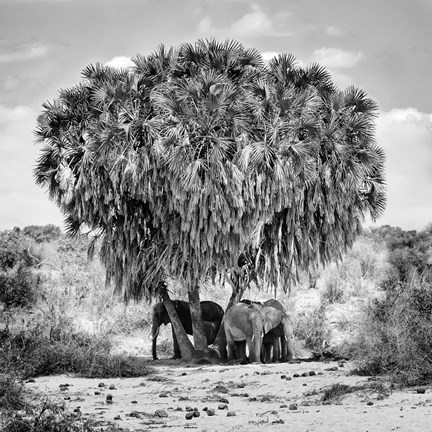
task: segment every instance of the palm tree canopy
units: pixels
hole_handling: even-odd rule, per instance
[[[374,122],[378,106],[362,91],[352,87],[342,91],[337,89],[326,70],[315,64],[304,68],[298,66],[293,55],[280,55],[265,65],[258,51],[246,48],[234,41],[200,40],[168,49],[162,46],[149,56],[136,56],[131,70],[120,70],[98,64],[85,67],[82,81],[71,89],[62,90],[54,102],[44,104],[36,129],[37,141],[43,146],[35,169],[36,182],[46,188],[66,215],[68,232],[75,233],[85,224],[102,237],[101,255],[106,265],[108,281],[113,280],[126,297],[152,296],[159,280],[168,276],[194,283],[215,272],[222,273],[234,268],[241,253],[250,254],[263,283],[284,286],[298,271],[338,257],[351,245],[366,215],[377,218],[385,208],[384,155],[374,138]]]

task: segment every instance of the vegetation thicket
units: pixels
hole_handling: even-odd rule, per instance
[[[94,237],[89,250],[101,239],[101,258],[106,268],[106,276],[127,299],[162,295],[179,341],[184,359],[191,359],[194,349],[182,328],[168,295],[165,281],[178,280],[188,293],[193,323],[195,349],[206,349],[198,289],[207,278],[224,277],[234,286],[233,300],[241,295],[242,269],[257,280],[259,286],[287,290],[300,271],[340,258],[358,234],[365,216],[378,217],[385,207],[384,156],[374,137],[374,120],[378,112],[377,105],[361,90],[351,87],[341,91],[334,85],[328,72],[317,64],[301,68],[292,55],[279,55],[265,65],[259,52],[232,41],[201,40],[167,49],[161,46],[149,56],[137,55],[130,70],[120,70],[98,64],[84,68],[82,82],[62,91],[56,100],[45,104],[35,132],[42,147],[35,171],[37,183],[46,188],[65,214],[68,234],[77,234],[85,226]]]
[[[72,239],[63,235],[54,240],[41,242],[38,249],[24,233],[26,229],[0,232],[2,262],[23,265],[21,261],[12,258],[19,256],[25,257],[31,244],[32,256],[37,256],[44,265],[25,268],[33,277],[32,301],[24,306],[16,301],[7,308],[9,316],[9,329],[1,328],[0,345],[0,407],[7,430],[54,430],[61,423],[64,431],[79,427],[62,407],[46,401],[36,407],[28,405],[28,399],[19,381],[26,377],[68,372],[90,377],[143,376],[152,370],[140,359],[111,354],[113,333],[121,332],[123,338],[138,328],[144,327],[150,357],[150,325],[151,307],[143,302],[124,308],[121,298],[105,288],[103,267],[96,260],[88,263],[86,242],[81,239]],[[387,226],[363,232],[340,264],[318,269],[315,275],[317,285],[310,286],[308,278],[304,277],[297,296],[299,301],[310,293],[319,294],[319,304],[298,307],[295,339],[299,351],[303,345],[318,358],[324,356],[347,357],[357,362],[360,373],[389,375],[396,383],[407,385],[429,383],[432,376],[432,361],[430,348],[432,339],[431,315],[432,311],[431,273],[432,261],[432,231],[430,227],[418,232],[407,232]],[[206,291],[206,299],[221,301],[220,289],[212,287]],[[259,299],[263,294],[252,289],[245,294],[250,298]],[[162,339],[160,348],[170,355],[171,344]],[[405,261],[394,260],[402,253],[411,258],[409,268]],[[6,288],[0,282],[0,297],[4,300]],[[335,315],[335,310],[343,311],[344,319]],[[286,304],[286,294],[280,293],[279,298]],[[185,295],[178,286],[177,295]],[[35,424],[40,413],[41,422]],[[19,425],[25,425],[26,429],[18,429]],[[230,292],[225,291],[226,302]],[[24,414],[30,410],[34,416]],[[7,305],[1,302],[4,312]],[[22,295],[16,292],[17,300]]]

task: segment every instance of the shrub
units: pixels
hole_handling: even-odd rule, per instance
[[[81,334],[70,335],[69,339],[60,341],[52,340],[34,331],[30,333],[22,332],[16,335],[4,335],[0,341],[0,373],[14,371],[24,378],[32,376],[49,375],[61,373],[75,373],[87,377],[98,377],[102,378],[113,377],[124,377],[145,376],[153,371],[140,360],[129,357],[110,355],[110,346],[106,339],[97,339]]]
[[[354,354],[359,364],[359,371],[375,374],[389,374],[400,383],[408,385],[415,385],[427,382],[432,378],[432,352],[430,348],[432,344],[432,291],[428,284],[419,278],[415,278],[408,284],[403,284],[398,291],[387,291],[385,299],[376,299],[369,305],[365,322],[359,333]]]
[[[298,314],[295,329],[295,338],[303,340],[306,348],[312,350],[315,354],[320,355],[326,350],[331,334],[326,318],[326,304],[322,303],[318,308],[305,310]]]
[[[0,303],[4,305],[7,309],[13,307],[30,307],[36,302],[36,291],[37,279],[29,270],[20,268],[15,271],[2,274],[0,272]]]
[[[15,411],[23,409],[26,405],[24,401],[24,389],[22,385],[16,380],[15,376],[8,374],[0,374],[0,411]]]

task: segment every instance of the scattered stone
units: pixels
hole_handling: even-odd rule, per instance
[[[374,402],[372,401],[368,401],[367,404],[369,406],[374,405]]]
[[[286,375],[281,375],[281,379],[286,379]]]
[[[323,405],[331,405],[331,403],[328,399],[327,401],[323,401],[322,404]]]
[[[227,371],[228,371],[228,368],[222,368],[224,369],[220,369],[219,372],[220,373]]]
[[[208,408],[206,411],[207,415],[210,416],[214,416],[215,414],[215,409],[212,408]]]
[[[310,371],[309,374],[309,376],[315,376],[316,374],[316,372],[314,371]]]
[[[168,396],[169,396],[167,392],[161,392],[159,395],[160,398],[168,398]]]
[[[328,368],[326,368],[325,371],[338,371],[338,367],[336,366]]]
[[[194,410],[193,412],[193,416],[196,417],[200,417],[200,412],[198,410]]]
[[[280,419],[279,419],[272,421],[272,424],[284,424],[284,420]]]
[[[180,375],[182,376],[186,376],[187,374],[188,373],[184,372]]]
[[[227,417],[229,417],[236,416],[236,412],[234,411],[228,411],[227,413]]]
[[[307,386],[307,383],[303,383],[303,386]]]
[[[257,401],[257,398],[255,397],[250,397],[249,400],[250,402]]]
[[[183,411],[183,408],[181,407],[176,407],[175,411]]]
[[[324,373],[320,371],[319,373],[318,371],[318,375],[324,375]]]
[[[66,396],[65,395],[64,400],[69,400],[72,398],[70,396]]]
[[[286,380],[292,380],[292,377],[288,376],[287,375]]]
[[[295,378],[298,378],[300,375],[297,373],[293,374],[294,379]]]
[[[187,420],[191,420],[194,416],[193,412],[187,412],[185,416],[185,417]]]
[[[106,402],[107,404],[111,404],[113,403],[112,398],[113,400],[113,396],[110,394],[109,393],[106,397]]]
[[[194,409],[190,406],[186,406],[185,409],[187,412],[192,412],[193,410]]]
[[[130,402],[133,404],[137,404],[137,402],[138,401],[134,400]]]
[[[116,390],[116,388],[114,384],[112,384],[109,386],[109,390]]]
[[[310,406],[311,404],[311,402],[307,401],[302,401],[300,404],[300,406]]]
[[[25,382],[28,383],[35,383],[35,379],[34,378],[30,378]]]
[[[118,415],[114,417],[114,420],[122,420],[120,415]]]
[[[298,408],[297,404],[295,403],[291,404],[290,404],[288,408],[290,410],[297,410]]]
[[[309,373],[307,372],[305,372],[300,375],[303,377],[308,377],[309,375]]]
[[[168,415],[166,411],[162,410],[156,410],[154,415],[157,417],[162,418],[168,417]]]
[[[281,406],[280,404],[280,408],[287,408],[287,405],[286,404],[282,404]]]
[[[425,389],[423,388],[424,389],[419,388],[417,389],[416,390],[417,394],[423,394],[425,393]]]
[[[344,367],[344,363],[346,362],[343,361],[339,361],[338,364],[339,367]]]
[[[139,418],[139,419],[141,418],[141,414],[140,413],[136,411],[132,411],[129,415],[129,417]]]
[[[178,400],[181,401],[186,401],[190,400],[190,398],[186,396],[180,396]]]
[[[228,406],[225,404],[219,404],[218,407],[219,410],[223,410],[228,409]]]
[[[102,382],[98,384],[98,387],[101,388],[105,387],[105,384]]]
[[[80,407],[79,405],[78,407],[73,410],[73,412],[81,412]]]
[[[260,401],[263,402],[268,402],[272,400],[272,398],[268,395],[266,395],[262,397]]]
[[[229,403],[228,399],[224,398],[225,397],[221,397],[217,400],[220,402],[225,404],[229,404]]]
[[[214,391],[222,393],[226,393],[225,394],[229,392],[228,388],[222,385],[218,384],[213,390]]]

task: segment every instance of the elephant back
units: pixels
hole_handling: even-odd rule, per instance
[[[212,301],[202,301],[201,303],[201,307],[203,319],[204,321],[219,322],[219,324],[222,320],[224,315],[224,311],[222,307],[218,304]]]

